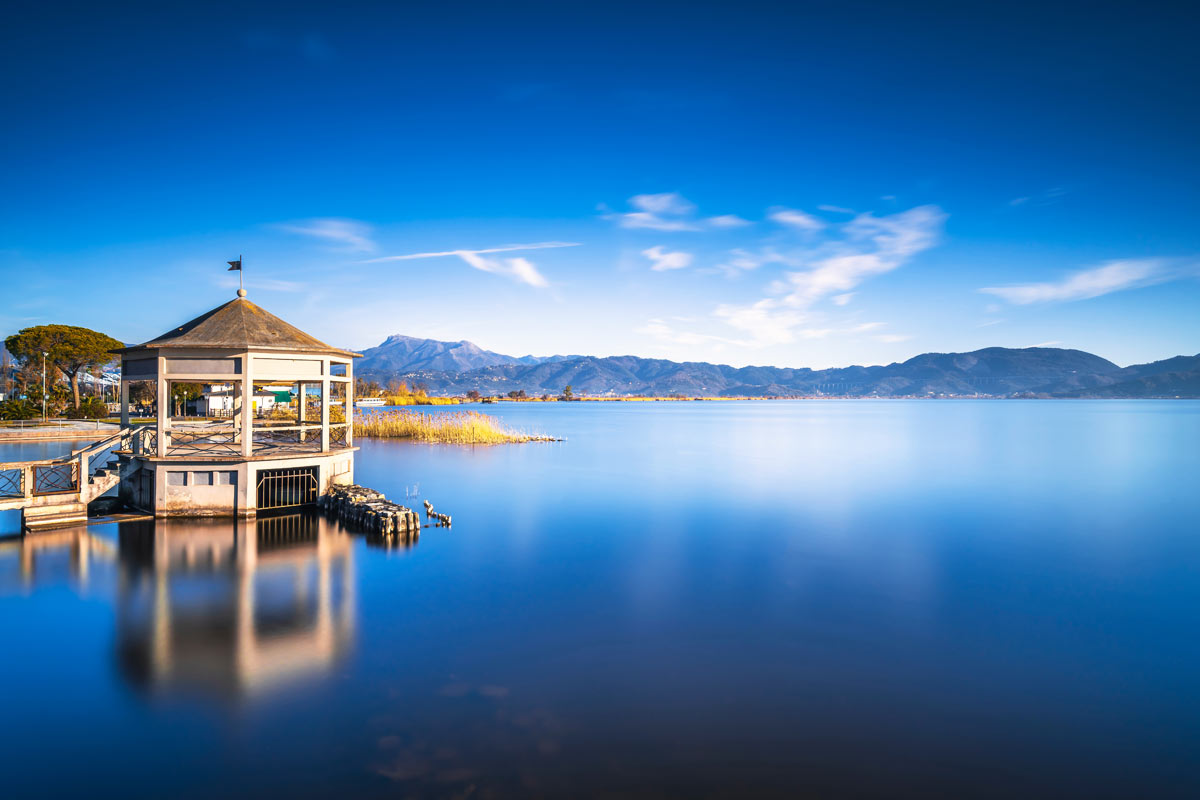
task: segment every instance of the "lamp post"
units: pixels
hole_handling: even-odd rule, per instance
[[[46,364],[46,359],[48,356],[48,352],[43,351],[43,396],[42,400],[43,414],[43,424],[47,423],[47,409]]]

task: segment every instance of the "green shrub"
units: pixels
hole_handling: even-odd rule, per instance
[[[40,409],[31,402],[27,400],[23,400],[14,398],[0,404],[0,419],[9,420],[24,420],[33,419],[40,416]]]
[[[98,398],[94,397],[89,397],[82,400],[78,409],[72,408],[68,408],[65,413],[65,416],[70,419],[101,419],[108,416],[108,412],[106,404]]]

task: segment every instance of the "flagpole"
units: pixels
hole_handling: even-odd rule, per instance
[[[244,291],[244,265],[243,256],[239,253],[239,292]]]

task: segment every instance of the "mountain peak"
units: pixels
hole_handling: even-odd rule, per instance
[[[356,371],[364,375],[370,374],[387,375],[421,371],[464,372],[479,368],[508,364],[536,364],[544,360],[533,356],[513,357],[486,350],[467,340],[447,342],[408,336],[401,334],[394,334],[387,337],[379,346],[366,349]]]

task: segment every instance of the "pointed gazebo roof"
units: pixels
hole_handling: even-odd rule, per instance
[[[268,350],[357,357],[361,354],[333,347],[300,330],[244,298],[240,296],[156,338],[142,344],[115,350],[114,353],[128,354],[139,351],[173,348],[239,350]]]

